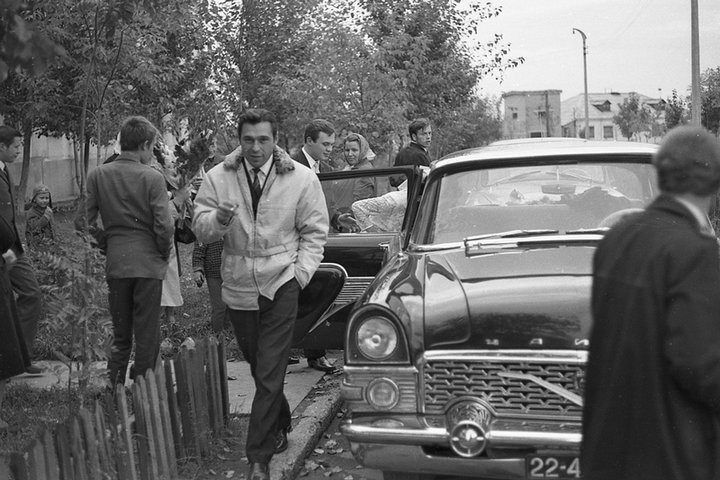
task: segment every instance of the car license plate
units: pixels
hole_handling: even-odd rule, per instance
[[[581,478],[579,457],[575,456],[559,455],[536,455],[526,457],[527,479],[556,479],[560,480]]]

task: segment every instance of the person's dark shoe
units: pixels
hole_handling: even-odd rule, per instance
[[[248,477],[248,480],[269,480],[269,471],[268,464],[264,463],[251,463],[250,470]]]
[[[288,359],[288,365],[292,365],[300,363],[300,359],[298,356],[294,355],[290,355]]]
[[[25,368],[25,373],[29,374],[30,375],[42,375],[44,370],[36,365],[32,365],[32,364]]]
[[[333,372],[337,369],[333,364],[329,362],[325,356],[320,357],[315,359],[308,359],[308,366],[316,370],[322,371],[328,373]]]
[[[276,442],[274,454],[278,454],[284,452],[288,447],[288,437],[287,437],[289,429],[280,429],[276,436]]]

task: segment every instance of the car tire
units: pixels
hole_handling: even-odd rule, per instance
[[[430,475],[427,475],[415,473],[395,472],[389,471],[383,471],[383,479],[386,480],[432,480],[434,477]]]

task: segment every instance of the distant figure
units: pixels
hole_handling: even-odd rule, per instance
[[[624,218],[612,227],[600,243],[594,257],[592,295],[593,321],[584,402],[581,462],[583,478],[589,480],[656,479],[720,479],[720,271],[716,237],[707,215],[720,186],[720,142],[703,128],[683,126],[670,130],[653,159],[661,193],[644,211]]]
[[[429,120],[425,118],[420,118],[411,122],[408,128],[409,135],[411,140],[410,144],[399,151],[395,158],[394,166],[417,165],[429,167],[431,160],[428,153],[428,149],[432,141],[432,127]]]
[[[221,261],[223,246],[223,240],[219,240],[211,243],[201,243],[196,240],[193,248],[192,257],[193,278],[198,287],[202,287],[203,283],[207,283],[207,287],[209,294],[211,310],[211,325],[213,332],[217,335],[223,332],[225,326],[226,306],[222,299],[222,288]]]
[[[169,212],[167,191],[163,175],[148,165],[152,160],[157,130],[145,117],[128,117],[123,123],[120,133],[121,154],[113,161],[102,165],[89,172],[87,183],[87,201],[88,221],[92,232],[106,243],[106,274],[109,291],[109,307],[113,323],[113,344],[108,366],[111,385],[124,384],[134,336],[135,344],[135,364],[130,376],[144,375],[148,369],[153,369],[159,356],[162,283],[167,269],[173,241],[173,221]],[[97,226],[98,215],[102,220],[102,228]]]
[[[32,199],[26,207],[27,212],[26,219],[26,243],[32,248],[36,248],[53,242],[55,238],[53,220],[54,215],[52,207],[51,193],[47,186],[40,184],[33,189]]]

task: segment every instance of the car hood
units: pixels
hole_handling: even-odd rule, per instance
[[[555,248],[523,249],[467,257],[464,249],[431,253],[424,258],[424,348],[463,349],[587,349],[591,322],[590,305],[592,258],[595,249],[587,246],[560,246]]]

